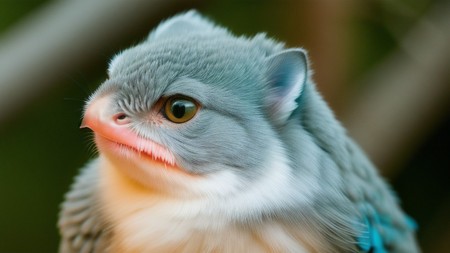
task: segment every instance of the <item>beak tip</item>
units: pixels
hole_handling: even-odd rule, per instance
[[[81,122],[80,126],[79,127],[80,129],[87,128],[88,127],[85,121],[85,120],[84,118]]]

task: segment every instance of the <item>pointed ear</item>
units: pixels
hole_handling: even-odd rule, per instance
[[[222,28],[216,27],[213,22],[204,17],[194,10],[189,11],[175,16],[162,22],[159,26],[150,33],[147,40],[151,41],[152,40],[161,38],[166,37],[175,36],[179,36],[187,33],[191,34],[196,33],[226,32],[226,30]]]
[[[288,118],[297,107],[298,106],[296,100],[300,95],[307,80],[308,76],[308,66],[306,52],[301,49],[289,49],[273,55],[267,59],[267,70],[266,75],[268,82],[270,91],[267,99],[271,117],[276,123],[281,124],[285,123]]]

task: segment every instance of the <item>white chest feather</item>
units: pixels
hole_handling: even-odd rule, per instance
[[[216,205],[204,199],[196,198],[176,198],[152,191],[128,178],[106,161],[102,161],[101,166],[100,196],[105,217],[111,226],[113,236],[110,253],[153,252],[300,252],[316,252],[319,247],[311,245],[310,240],[306,239],[312,237],[306,231],[291,224],[283,224],[273,221],[260,222],[250,226],[245,226],[226,218],[226,215],[217,215],[215,211],[208,212],[204,210],[217,210],[215,205],[224,206],[223,202]],[[229,207],[236,210],[237,206]]]

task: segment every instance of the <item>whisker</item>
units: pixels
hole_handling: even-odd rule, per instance
[[[99,152],[97,147],[95,143],[95,137],[94,133],[91,132],[85,136],[86,149],[88,153],[89,157],[90,158],[94,158],[98,156]]]

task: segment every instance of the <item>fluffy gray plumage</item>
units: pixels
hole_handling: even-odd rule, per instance
[[[108,78],[92,96],[87,106],[102,97],[112,94],[113,100],[105,110],[112,113],[124,112],[130,120],[128,127],[137,135],[167,147],[174,155],[176,165],[190,175],[201,178],[204,187],[171,179],[171,174],[153,174],[146,179],[146,174],[122,174],[143,187],[163,194],[180,205],[175,204],[168,209],[176,214],[176,227],[171,223],[157,225],[141,228],[137,227],[124,235],[121,231],[131,226],[123,221],[144,210],[138,207],[130,214],[123,210],[124,219],[116,217],[116,210],[110,210],[108,191],[114,188],[104,178],[102,164],[118,164],[111,154],[99,148],[100,157],[88,164],[77,178],[63,205],[59,223],[62,239],[60,252],[238,252],[249,252],[250,245],[260,243],[259,252],[418,252],[410,220],[399,208],[395,197],[363,153],[349,138],[317,91],[310,77],[306,53],[301,49],[286,49],[284,45],[261,34],[251,38],[234,36],[224,28],[218,27],[195,12],[191,11],[168,19],[155,29],[144,42],[120,53],[111,61]],[[162,98],[181,94],[198,102],[200,108],[194,118],[182,124],[172,124],[162,116],[157,124],[146,116],[161,113],[154,108]],[[157,242],[139,245],[138,236],[162,235]],[[233,239],[233,232],[252,235],[251,239]],[[146,170],[132,161],[127,161],[130,165],[122,165],[119,170],[137,167]],[[167,240],[178,231],[186,231],[182,239]],[[178,245],[174,248],[163,244],[167,241]],[[156,208],[160,202],[156,201],[147,208]],[[155,217],[143,216],[142,223]]]

